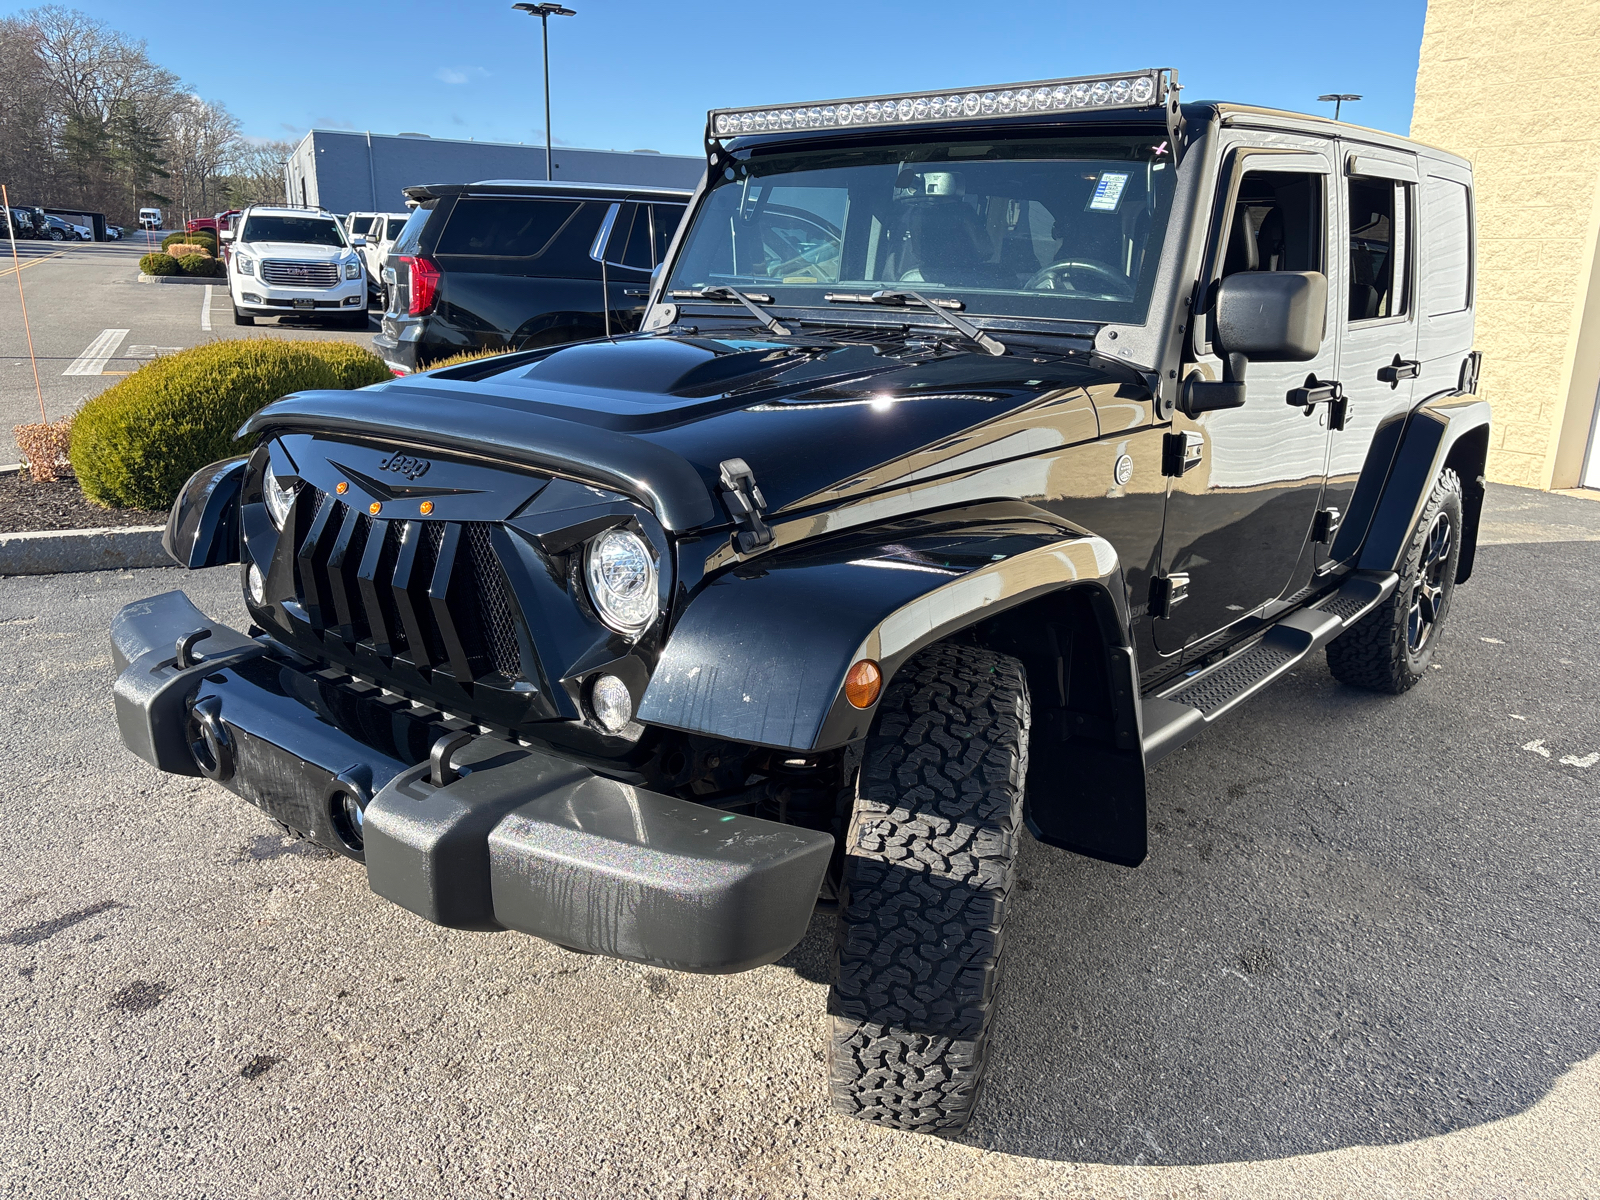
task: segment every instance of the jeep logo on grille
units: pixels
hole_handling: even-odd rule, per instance
[[[432,465],[429,460],[407,456],[397,451],[380,463],[380,469],[399,473],[409,480],[414,480],[426,474]]]

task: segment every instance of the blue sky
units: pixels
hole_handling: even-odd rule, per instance
[[[1314,99],[1324,92],[1358,92],[1367,98],[1346,108],[1346,119],[1401,133],[1408,131],[1425,0],[1349,0],[1337,6],[1277,2],[1101,3],[1027,0],[787,0],[680,0],[672,4],[611,0],[565,0],[578,16],[551,19],[552,124],[559,144],[699,154],[707,108],[998,83],[1154,66],[1177,67],[1188,99],[1230,99],[1303,111],[1332,109]],[[200,6],[166,0],[81,0],[73,6],[148,44],[152,56],[207,98],[224,102],[254,138],[296,138],[313,126],[534,143],[544,139],[538,20],[513,11],[509,0],[343,0],[339,4],[284,0]],[[0,2],[0,12],[28,7]]]

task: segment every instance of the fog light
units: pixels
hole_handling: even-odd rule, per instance
[[[263,304],[264,302],[261,296],[247,292],[242,293],[242,299],[245,303],[254,304]]]
[[[592,709],[597,720],[609,733],[620,734],[632,719],[633,713],[631,694],[623,681],[613,675],[602,675],[596,679],[592,687],[590,699]]]
[[[250,598],[255,605],[260,606],[265,605],[265,583],[264,576],[257,564],[252,563],[248,568],[247,577],[247,585]]]
[[[882,684],[882,675],[878,664],[870,660],[861,660],[852,666],[846,676],[844,688],[847,700],[853,706],[859,709],[865,709],[871,706],[879,696]]]

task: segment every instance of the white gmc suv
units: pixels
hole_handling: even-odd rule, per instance
[[[368,325],[366,272],[358,248],[366,243],[363,237],[348,238],[336,218],[321,210],[275,206],[253,206],[235,218],[234,231],[224,231],[223,238],[232,242],[228,275],[236,325],[253,325],[258,316],[311,315],[337,327],[365,329]]]

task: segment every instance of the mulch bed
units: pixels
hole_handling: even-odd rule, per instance
[[[89,504],[69,471],[62,479],[52,482],[34,482],[24,473],[0,475],[0,533],[109,527],[143,526],[165,524],[168,514],[134,509],[106,509]]]

